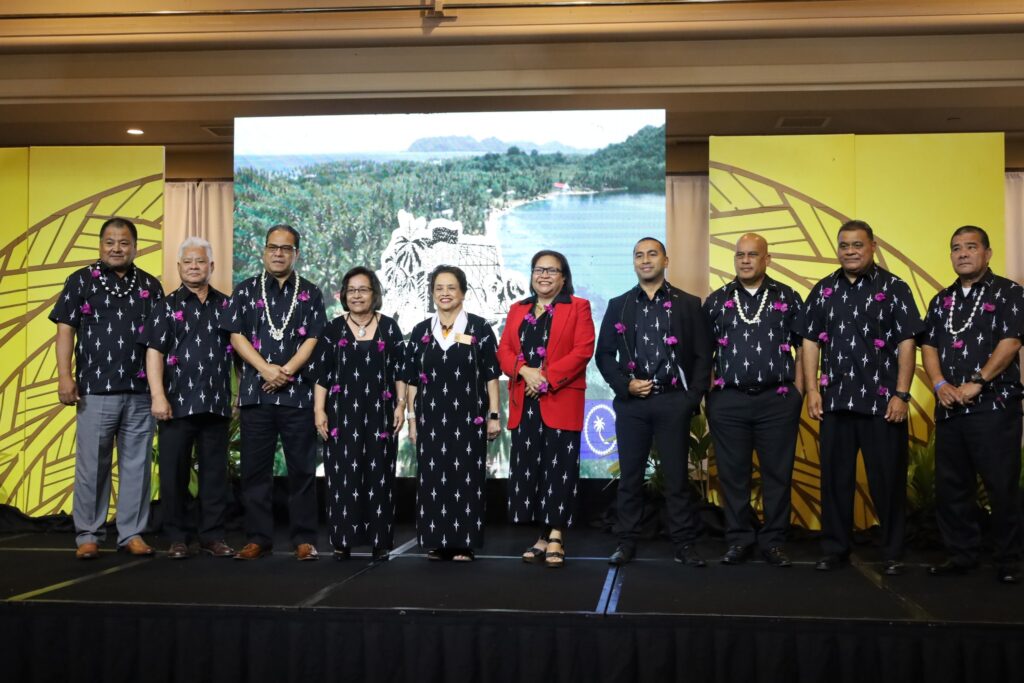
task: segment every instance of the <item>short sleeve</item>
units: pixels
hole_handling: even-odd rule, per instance
[[[484,323],[478,341],[479,346],[477,360],[478,366],[482,376],[487,381],[498,379],[501,374],[497,359],[497,339],[491,326]]]
[[[919,315],[919,310],[909,287],[904,281],[895,278],[891,284],[893,300],[892,304],[893,326],[897,343],[916,337],[924,328],[924,324]]]
[[[57,299],[49,316],[50,320],[55,323],[62,323],[76,328],[80,325],[83,308],[85,301],[82,295],[83,284],[81,271],[69,276],[66,280],[63,288]]]
[[[169,306],[165,303],[160,303],[154,307],[139,336],[138,343],[165,354],[171,349],[173,342],[173,331],[170,323],[172,314]]]

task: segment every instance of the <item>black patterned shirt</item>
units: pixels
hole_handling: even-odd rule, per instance
[[[227,313],[229,298],[211,286],[205,302],[201,302],[196,294],[183,285],[156,306],[143,332],[139,337],[141,343],[164,354],[164,387],[175,418],[206,413],[227,417],[231,416],[230,392],[232,351],[229,333],[220,328],[221,317]]]
[[[139,328],[143,327],[155,304],[163,298],[163,290],[158,280],[136,266],[131,266],[123,279],[103,264],[97,263],[77,270],[68,277],[48,319],[76,328],[75,362],[78,388],[80,395],[124,393],[149,393],[144,370],[145,349],[137,343]]]
[[[676,346],[680,342],[671,336],[670,312],[671,300],[666,284],[657,290],[653,298],[649,297],[642,287],[636,286],[635,341],[635,368],[631,368],[633,374],[637,379],[652,380],[663,387],[672,384],[678,373],[674,361],[674,350],[669,346]],[[666,340],[676,340],[669,345]]]
[[[966,382],[985,365],[998,343],[1004,339],[1024,339],[1024,287],[1012,281],[989,272],[964,295],[959,280],[937,294],[929,304],[923,344],[937,349],[944,380],[958,386]],[[935,418],[941,420],[958,415],[1011,408],[1019,413],[1024,389],[1021,384],[1019,355],[1015,355],[1012,362],[1004,371],[987,383],[971,405],[946,408],[936,401]]]
[[[306,340],[321,336],[326,320],[325,308],[320,290],[309,281],[293,272],[282,289],[274,277],[265,272],[260,275],[244,280],[236,286],[226,316],[222,316],[221,327],[226,331],[244,335],[269,364],[285,365]],[[254,367],[243,361],[239,387],[238,405],[274,404],[295,407],[313,407],[313,386],[318,373],[316,366],[318,358],[314,350],[304,367],[297,372],[289,385],[273,392],[265,392],[262,388],[264,381]],[[284,324],[282,339],[274,339],[270,323],[280,330]],[[263,296],[261,282],[265,278],[266,300]],[[291,317],[284,323],[294,300],[294,308]],[[296,291],[296,283],[298,277],[300,283]],[[266,321],[268,312],[272,322]]]
[[[715,388],[734,387],[745,389],[765,388],[794,382],[796,378],[795,352],[801,343],[800,331],[803,326],[803,301],[793,289],[766,276],[758,290],[752,295],[736,279],[714,292],[704,302],[703,309],[714,337],[714,350]]]
[[[802,337],[820,343],[820,387],[824,412],[847,411],[882,417],[895,390],[898,377],[898,344],[912,338],[924,329],[910,289],[904,281],[877,265],[872,265],[870,269],[851,283],[840,269],[818,282],[811,291],[806,301]]]

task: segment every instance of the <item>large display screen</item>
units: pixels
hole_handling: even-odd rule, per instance
[[[636,284],[630,253],[639,237],[665,235],[665,158],[663,110],[616,110],[244,118],[235,121],[235,167],[234,282],[259,272],[266,228],[278,223],[292,224],[303,235],[298,271],[324,291],[329,317],[340,315],[340,280],[348,269],[359,264],[376,270],[385,289],[382,313],[394,317],[405,332],[431,313],[427,276],[437,264],[459,265],[468,275],[467,310],[487,318],[500,336],[509,305],[529,295],[530,258],[541,248],[562,251],[571,265],[576,295],[590,300],[598,327],[609,299]],[[593,363],[588,368],[588,386],[581,466],[582,476],[605,477],[616,458],[611,394]],[[509,440],[506,434],[491,451],[488,469],[493,476],[506,476]],[[410,444],[404,440],[399,457],[399,476],[413,475],[416,463]]]

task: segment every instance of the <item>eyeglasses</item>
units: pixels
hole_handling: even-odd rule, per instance
[[[534,275],[553,275],[562,273],[562,270],[560,268],[552,267],[535,267],[532,271]]]
[[[267,244],[264,249],[268,253],[273,253],[277,252],[282,254],[289,255],[298,250],[292,245],[285,245]]]
[[[367,295],[372,293],[373,289],[370,288],[361,287],[357,288],[346,288],[346,295]]]

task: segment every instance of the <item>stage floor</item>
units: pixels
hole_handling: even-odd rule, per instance
[[[346,562],[333,561],[328,543],[320,541],[320,562],[297,562],[282,535],[272,556],[248,563],[199,555],[180,562],[166,559],[166,541],[157,536],[147,538],[160,552],[152,558],[136,558],[117,552],[109,541],[96,561],[75,560],[73,534],[12,534],[0,536],[0,598],[10,602],[200,606],[234,606],[328,610],[479,611],[613,615],[707,616],[839,621],[868,620],[890,622],[1024,625],[1024,587],[997,584],[992,566],[984,565],[965,577],[931,577],[926,564],[941,559],[937,553],[909,556],[904,576],[884,577],[876,551],[868,546],[856,550],[851,567],[828,573],[812,569],[819,550],[813,541],[791,542],[787,547],[795,565],[787,569],[774,568],[755,558],[740,566],[723,566],[716,561],[725,548],[721,541],[707,539],[698,545],[709,566],[700,570],[673,562],[671,545],[663,540],[641,543],[637,559],[620,570],[606,564],[615,543],[613,537],[592,529],[571,530],[566,539],[567,563],[561,570],[525,564],[518,555],[532,540],[532,529],[500,526],[487,529],[487,541],[473,563],[429,562],[415,543],[411,526],[399,528],[391,561],[373,564],[366,553],[356,553]],[[242,536],[231,533],[227,541],[241,546]]]

